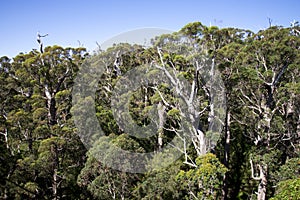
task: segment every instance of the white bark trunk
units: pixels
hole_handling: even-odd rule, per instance
[[[198,135],[197,140],[198,138],[199,148],[198,146],[199,150],[198,154],[201,155],[205,155],[207,153],[207,149],[206,140],[204,132],[198,129],[197,131]]]
[[[45,94],[47,101],[48,117],[49,124],[52,125],[56,124],[57,120],[56,122],[56,108],[55,93],[52,93],[49,89],[47,84],[44,86],[45,90]]]
[[[158,150],[160,151],[162,149],[163,143],[163,130],[165,119],[165,115],[164,115],[166,108],[161,101],[160,103],[159,101],[158,108],[158,114],[159,118],[158,129]]]
[[[266,199],[267,183],[267,165],[259,165],[260,170],[260,174],[261,178],[258,188],[258,200],[264,200]]]
[[[258,186],[257,195],[257,199],[260,200],[265,200],[266,198],[267,186],[268,180],[267,182],[268,165],[266,164],[259,164],[257,165],[259,169],[259,175],[257,176],[255,176],[255,170],[253,164],[253,162],[250,158],[251,170],[252,178],[255,180],[260,181],[259,185]]]
[[[9,149],[8,140],[8,131],[6,128],[4,132],[0,132],[0,135],[1,133],[4,137],[6,145],[6,148]]]
[[[54,169],[53,178],[52,186],[52,190],[53,200],[58,200],[57,191],[57,186],[58,182],[57,177],[58,179],[57,174],[57,169]]]

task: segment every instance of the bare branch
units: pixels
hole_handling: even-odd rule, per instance
[[[153,89],[157,91],[165,106],[166,105],[168,107],[174,107],[170,105],[164,98],[162,94],[157,87],[150,87]]]
[[[185,150],[183,150],[174,145],[170,143],[169,144],[169,145],[175,148],[179,151],[185,155],[185,161],[183,163],[192,166],[190,167],[194,167],[196,168],[197,166],[193,161],[188,155],[185,148]]]
[[[244,98],[248,100],[248,101],[254,105],[255,103],[246,95],[245,94],[241,88],[239,90]]]
[[[189,195],[190,193],[194,198],[194,199],[198,200],[199,198],[198,199],[192,191],[189,191]]]
[[[165,63],[164,63],[163,59],[160,48],[158,47],[157,46],[157,51],[159,55],[162,66],[165,67]]]
[[[261,180],[261,179],[260,175],[259,177],[255,177],[254,172],[254,168],[252,159],[250,158],[251,171],[251,175],[254,180]]]

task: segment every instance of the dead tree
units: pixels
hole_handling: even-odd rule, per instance
[[[40,52],[43,53],[43,43],[41,38],[44,37],[48,36],[48,34],[42,35],[38,32],[37,33],[37,41],[40,46]]]

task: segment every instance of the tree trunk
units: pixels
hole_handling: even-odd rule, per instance
[[[198,129],[197,131],[198,133],[199,151],[199,153],[197,154],[204,155],[208,152],[207,151],[206,138],[204,133],[203,131]]]
[[[266,164],[257,164],[257,165],[259,169],[259,176],[255,176],[255,171],[253,163],[253,162],[250,158],[251,170],[252,178],[255,180],[260,181],[259,186],[258,184],[257,196],[257,200],[265,200],[266,198],[267,187],[268,179],[267,181],[268,165]]]
[[[10,149],[8,142],[8,130],[6,127],[4,132],[0,132],[0,134],[4,136],[6,147],[9,151]]]
[[[163,128],[165,120],[165,116],[164,113],[166,108],[161,101],[160,103],[159,101],[158,108],[158,114],[159,118],[158,129],[158,151],[161,151],[162,150],[163,142]]]
[[[190,129],[190,131],[192,134],[192,142],[194,147],[196,151],[198,156],[205,155],[207,153],[207,149],[206,136],[204,132],[200,123],[199,123],[197,128]],[[194,119],[192,117],[192,119],[194,123]]]
[[[225,167],[227,167],[228,169],[229,163],[230,147],[230,136],[231,138],[230,131],[230,111],[227,110],[225,126],[225,139],[224,152],[225,150],[224,155],[225,153],[224,158],[224,163]]]
[[[57,123],[56,116],[56,106],[55,93],[51,92],[49,89],[47,84],[44,86],[45,90],[45,95],[47,99],[48,118],[49,124],[51,126],[55,125]]]
[[[297,131],[297,138],[300,138],[300,115],[299,113],[298,119],[296,133]],[[298,142],[297,148],[300,148],[300,144]]]
[[[52,198],[53,200],[57,200],[60,199],[58,194],[58,190],[60,182],[60,178],[58,174],[59,163],[58,152],[58,148],[55,144],[54,146],[51,146],[51,151],[53,155],[53,170],[52,191]]]
[[[50,100],[49,115],[50,115],[49,118],[49,123],[51,126],[56,124],[57,123],[56,116],[56,101],[54,95]]]
[[[230,131],[230,111],[227,109],[225,125],[225,137],[224,154],[224,166],[227,168],[229,168],[229,164],[230,146],[230,136],[231,138]],[[222,187],[223,200],[225,200],[227,199],[228,191],[228,178],[227,173],[226,173],[223,178],[223,189]]]
[[[57,173],[57,169],[54,169],[53,175],[52,190],[53,200],[58,200],[57,190],[58,186],[58,182],[57,178],[58,180]]]
[[[260,182],[258,188],[258,194],[257,199],[260,200],[264,200],[266,199],[267,183],[267,165],[259,165],[260,169]]]

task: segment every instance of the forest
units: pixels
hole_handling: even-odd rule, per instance
[[[107,199],[157,199],[161,200],[178,199],[195,199],[296,200],[300,198],[300,25],[297,21],[289,27],[271,26],[258,32],[237,28],[220,28],[216,26],[206,26],[199,22],[191,22],[174,33],[161,35],[152,39],[150,46],[124,43],[116,44],[105,50],[99,49],[91,53],[82,47],[46,46],[42,49],[34,49],[27,53],[20,53],[12,58],[6,56],[0,57],[0,199]]]

